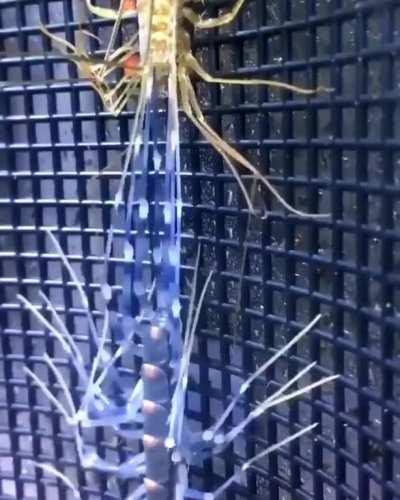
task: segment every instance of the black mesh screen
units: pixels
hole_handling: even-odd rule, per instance
[[[202,273],[216,269],[198,333],[188,411],[195,427],[212,423],[243,375],[250,374],[273,352],[320,311],[324,319],[308,338],[257,382],[235,418],[249,410],[264,394],[315,359],[318,363],[311,377],[340,373],[340,380],[288,406],[282,405],[261,419],[224,455],[193,468],[193,484],[210,490],[231,474],[242,460],[313,420],[321,423],[317,430],[266,459],[248,477],[246,485],[231,489],[228,498],[393,500],[400,497],[400,133],[399,117],[400,47],[400,6],[397,0],[248,0],[236,21],[224,29],[195,33],[194,53],[210,73],[220,76],[272,78],[310,87],[325,86],[334,89],[310,98],[270,88],[220,86],[196,83],[201,108],[217,131],[267,174],[289,202],[302,211],[332,214],[330,218],[310,219],[283,213],[279,205],[249,178],[246,182],[259,207],[268,209],[266,218],[250,217],[235,180],[216,153],[182,115],[181,149],[184,166],[184,276],[192,265],[198,242],[203,244]],[[106,112],[87,82],[77,80],[75,69],[58,54],[42,55],[52,47],[39,31],[40,22],[72,41],[81,25],[105,39],[110,24],[99,19],[87,24],[84,2],[69,0],[0,0],[0,80],[16,82],[0,93],[0,490],[0,498],[68,498],[67,491],[61,483],[31,466],[30,459],[52,462],[80,486],[84,498],[123,498],[127,490],[78,467],[73,440],[64,420],[22,372],[25,363],[56,391],[60,390],[41,359],[45,348],[55,357],[70,385],[78,383],[58,345],[16,301],[17,292],[39,304],[38,290],[44,289],[76,335],[87,359],[92,355],[84,316],[69,278],[43,231],[52,228],[85,284],[96,316],[101,317],[99,301],[105,234],[111,222],[111,201],[119,175],[111,170],[93,177],[103,166],[119,162],[133,116],[133,105],[117,119]],[[126,454],[127,447],[98,430],[92,437],[107,458],[118,460]],[[119,289],[122,262],[114,256],[110,272],[115,289]],[[216,14],[224,7],[210,0],[208,12]],[[18,81],[34,81],[22,88]]]

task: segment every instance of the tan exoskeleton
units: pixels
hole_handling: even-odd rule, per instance
[[[207,122],[200,108],[193,84],[191,79],[193,75],[209,83],[240,85],[266,85],[306,95],[313,95],[320,91],[330,91],[324,88],[307,89],[274,80],[219,78],[213,77],[203,68],[192,54],[189,34],[185,26],[185,21],[191,23],[195,29],[207,29],[221,27],[233,21],[246,0],[237,0],[230,11],[216,18],[204,18],[187,6],[190,2],[184,0],[121,0],[119,11],[98,6],[91,0],[86,0],[87,8],[96,16],[115,21],[112,34],[102,63],[92,62],[88,55],[79,51],[71,44],[45,31],[47,35],[65,47],[66,51],[75,56],[73,60],[78,67],[82,76],[89,79],[109,111],[116,115],[120,113],[129,99],[140,89],[136,115],[139,121],[146,99],[145,88],[149,86],[149,75],[155,74],[158,82],[169,81],[168,95],[170,103],[175,99],[176,103],[185,113],[202,134],[222,156],[238,183],[251,211],[255,212],[251,197],[241,177],[241,172],[245,171],[259,181],[268,189],[287,210],[301,216],[316,217],[322,214],[309,214],[299,211],[287,203],[270,181],[249,161],[216,133]],[[139,26],[139,44],[135,37],[114,51],[112,49],[121,21],[137,17]],[[124,66],[124,77],[112,85],[106,83],[106,79],[113,71]],[[130,160],[128,155],[125,162],[123,181]],[[140,57],[136,58],[139,47]]]

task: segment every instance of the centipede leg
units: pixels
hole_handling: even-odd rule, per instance
[[[201,16],[189,8],[183,8],[183,15],[192,23],[195,28],[200,29],[209,29],[223,26],[230,23],[235,19],[246,0],[237,0],[230,11],[218,17],[214,18],[203,19]]]
[[[59,37],[60,36],[55,35],[49,31],[47,29],[43,24],[39,25],[39,30],[46,36],[55,42],[61,45],[63,53],[64,52],[67,56],[69,54],[68,53],[66,49],[72,50],[70,51],[75,55],[79,55],[78,51],[74,45],[63,38]]]
[[[255,214],[255,210],[248,192],[236,168],[228,155],[225,153],[216,139],[204,126],[205,122],[204,117],[202,120],[197,117],[191,105],[188,91],[186,77],[182,73],[179,77],[181,98],[182,102],[182,109],[192,122],[219,153],[228,165],[238,184],[245,198],[247,204],[251,212]]]
[[[93,4],[92,0],[86,0],[86,5],[89,11],[93,14],[101,18],[111,20],[117,20],[119,16],[118,11],[113,9],[97,6]],[[136,9],[128,9],[130,10],[125,10],[121,17],[123,19],[134,17],[138,14]],[[122,0],[123,2],[126,0]]]
[[[290,91],[305,95],[312,95],[322,91],[328,92],[332,90],[324,87],[318,87],[315,89],[308,89],[289,84],[284,82],[280,82],[275,80],[261,79],[243,79],[221,78],[215,77],[206,72],[192,54],[188,53],[185,59],[186,65],[198,75],[202,79],[208,83],[243,85],[265,85]]]
[[[288,203],[266,177],[262,175],[254,165],[219,136],[207,123],[202,113],[199,105],[191,82],[184,68],[180,71],[180,85],[184,111],[188,113],[188,117],[194,122],[196,126],[216,149],[220,152],[224,151],[223,159],[230,158],[229,165],[236,178],[238,178],[237,169],[233,166],[232,161],[236,162],[241,165],[263,184],[286,210],[299,216],[304,217],[325,217],[329,214],[317,214],[307,213],[297,210]],[[239,176],[241,190],[247,194],[246,198],[247,202],[250,198],[245,187]],[[195,119],[191,118],[194,111]],[[252,208],[251,202],[248,207]],[[189,99],[189,103],[184,101]]]

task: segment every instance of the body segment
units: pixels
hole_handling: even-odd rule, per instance
[[[174,44],[176,28],[177,0],[153,0],[150,28],[149,56],[152,64],[157,68],[168,67],[173,61],[173,55],[175,52],[175,48]],[[141,14],[141,6],[146,0],[140,0],[139,5],[139,17]]]
[[[94,63],[90,55],[78,53],[77,48],[44,30],[46,34],[59,43],[77,66],[88,77],[110,111],[117,115],[138,89],[137,107],[128,147],[124,159],[120,184],[115,197],[115,210],[124,218],[124,273],[119,317],[114,325],[106,312],[107,321],[97,342],[98,354],[91,372],[87,374],[74,349],[72,360],[81,378],[88,387],[79,409],[71,403],[70,411],[65,411],[65,417],[74,430],[78,452],[83,465],[123,479],[140,479],[143,483],[126,499],[179,500],[186,498],[204,498],[208,500],[220,497],[232,482],[241,478],[236,473],[214,492],[203,493],[188,486],[188,471],[193,455],[219,453],[252,421],[268,409],[321,385],[330,379],[323,379],[299,390],[286,391],[315,365],[310,365],[253,410],[237,425],[225,432],[225,422],[240,398],[255,378],[259,376],[315,325],[315,320],[300,332],[287,347],[283,348],[243,383],[239,394],[233,397],[222,416],[216,424],[198,435],[191,434],[184,417],[190,360],[196,327],[210,274],[199,298],[196,293],[200,252],[197,260],[191,301],[184,335],[182,331],[180,293],[180,268],[182,203],[180,179],[179,129],[178,110],[179,105],[197,128],[222,156],[238,182],[251,209],[252,202],[242,181],[237,165],[241,165],[271,192],[286,209],[301,214],[287,203],[265,177],[246,159],[218,136],[206,121],[198,104],[191,78],[193,73],[207,81],[215,81],[201,67],[191,54],[188,34],[184,26],[184,19],[200,29],[226,24],[236,15],[245,0],[239,0],[228,14],[216,19],[203,20],[182,0],[121,0],[119,10],[100,7],[93,1],[85,0],[92,14],[115,21],[103,62]],[[107,463],[86,446],[80,432],[82,426],[96,427],[109,425],[122,435],[128,435],[142,440],[143,453],[118,466]],[[105,385],[122,386],[115,362],[126,353],[142,357],[140,377],[129,391],[115,394]],[[113,46],[122,22],[135,17],[138,21],[138,41],[133,38],[117,49]],[[267,84],[305,93],[314,93],[290,85],[265,80],[229,81],[235,84]],[[110,328],[118,331],[121,341],[114,355],[106,350],[106,337]],[[241,473],[278,446],[274,445],[243,464]],[[111,292],[104,283],[103,294],[107,309],[111,299]],[[284,445],[314,427],[311,426],[284,440]],[[68,267],[62,248],[56,248],[64,263]],[[166,135],[160,138],[166,113]],[[123,73],[114,81],[109,79],[114,73]],[[54,335],[63,340],[63,335],[56,329]],[[106,264],[111,250],[111,242],[106,255]],[[50,400],[51,392],[42,387]],[[41,382],[31,373],[36,383]]]

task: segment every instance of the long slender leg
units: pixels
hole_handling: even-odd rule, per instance
[[[125,0],[120,0],[120,4],[118,9],[115,13],[115,20],[105,53],[104,60],[107,64],[109,61],[111,56],[111,52],[114,45],[119,28],[125,12],[124,8]],[[104,72],[100,74],[104,77]]]
[[[134,36],[130,42],[113,53],[108,60],[100,64],[91,63],[89,57],[85,52],[81,52],[73,45],[67,41],[51,33],[42,25],[41,29],[44,34],[57,43],[61,45],[63,51],[77,66],[81,74],[90,81],[91,85],[99,95],[105,105],[115,115],[119,113],[139,82],[140,78],[140,71],[138,68],[138,80],[130,82],[125,78],[118,82],[114,88],[110,88],[105,80],[106,76],[110,74],[120,62],[118,59],[129,57],[129,47],[136,41]],[[114,103],[113,101],[117,93],[122,89],[124,84],[126,87]],[[72,57],[68,50],[68,49],[72,52]]]
[[[110,107],[112,102],[116,108],[118,102],[125,92],[129,92],[131,85],[138,85],[140,79],[134,80],[130,77],[124,77],[112,88],[103,96],[105,102],[109,103],[107,107]]]
[[[223,26],[233,21],[238,14],[241,8],[246,0],[237,0],[230,11],[216,18],[203,19],[202,17],[191,9],[187,8],[182,9],[183,15],[192,23],[195,28],[202,29],[208,29]]]
[[[132,160],[132,156],[135,152],[135,141],[137,141],[137,136],[141,121],[144,119],[143,116],[148,95],[150,87],[153,83],[153,76],[146,73],[142,76],[140,94],[138,100],[134,121],[129,143],[126,154],[119,187],[115,197],[115,208],[118,208],[122,201],[122,195],[131,160]]]
[[[139,50],[138,45],[137,47],[138,34],[135,33],[130,40],[126,42],[123,46],[117,48],[110,56],[108,61],[109,63],[114,62],[124,65],[126,59],[130,58],[132,56],[132,52],[138,52]],[[137,66],[139,67],[139,63]]]
[[[245,392],[248,390],[253,382],[296,344],[312,329],[319,320],[321,316],[318,316],[291,339],[284,347],[279,350],[271,357],[248,378],[242,384],[239,391],[232,399],[232,400],[224,412],[212,428],[212,434],[215,434],[219,430],[233,410],[236,405]],[[298,379],[298,376],[301,376],[314,366],[311,363],[306,369],[306,371],[300,371],[299,374],[291,379],[289,384],[282,387],[283,392]],[[281,390],[277,390],[274,394],[272,399],[281,395]]]
[[[188,53],[185,59],[187,66],[191,68],[200,78],[209,83],[211,83],[241,85],[266,85],[287,90],[306,95],[312,95],[317,93],[320,91],[324,91],[328,92],[332,90],[324,87],[318,87],[315,89],[307,89],[286,83],[274,80],[262,79],[242,79],[222,78],[214,77],[205,71],[193,55]]]
[[[101,97],[103,93],[102,86],[108,89],[108,87],[98,74],[102,71],[104,66],[108,66],[105,63],[100,65],[92,63],[91,64],[89,56],[85,52],[81,52],[72,44],[66,40],[51,33],[41,24],[40,30],[49,38],[61,46],[61,50],[77,67],[82,76],[90,81],[92,86]],[[72,53],[68,52],[68,48]]]
[[[44,25],[40,24],[39,28],[42,33],[49,38],[62,46],[62,51],[68,55],[68,53],[65,48],[67,48],[71,50],[73,54],[79,55],[77,50],[75,46],[63,38],[59,37],[55,35],[49,31],[47,29]]]
[[[105,8],[93,5],[92,0],[86,0],[86,3],[88,10],[97,16],[115,21],[112,30],[105,54],[104,60],[106,64],[100,71],[99,76],[101,79],[105,79],[105,72],[109,62],[112,60],[113,56],[112,51],[120,24],[125,19],[134,17],[137,15],[137,11],[135,7],[135,2],[127,0],[120,0],[120,5],[118,10]],[[130,40],[127,45],[131,44]],[[124,48],[122,46],[119,50]]]
[[[132,81],[128,81],[125,77],[121,80],[112,88],[106,83],[106,77],[114,71],[116,67],[124,64],[127,59],[131,56],[130,52],[133,48],[136,42],[137,36],[133,36],[123,47],[118,48],[115,52],[111,53],[113,42],[113,36],[115,37],[118,23],[120,19],[117,18],[114,25],[113,34],[108,45],[106,59],[100,63],[92,61],[86,53],[84,49],[80,50],[68,41],[51,33],[43,26],[41,26],[41,31],[52,40],[60,45],[63,53],[76,64],[81,75],[89,80],[91,85],[98,94],[102,100],[104,105],[115,115],[119,114],[125,104],[139,82],[141,77],[141,68],[137,67],[137,80],[131,75]],[[118,12],[122,14],[121,7]],[[121,91],[120,95],[116,95]]]
[[[224,159],[228,156],[231,162],[227,164],[231,167],[233,161],[234,161],[246,168],[252,174],[265,186],[284,208],[297,215],[303,217],[326,217],[330,214],[315,214],[307,213],[297,210],[288,203],[266,177],[261,174],[254,165],[250,162],[242,155],[227,143],[207,124],[198,104],[193,87],[187,74],[184,69],[181,71],[180,86],[182,93],[182,100],[189,99],[189,106],[183,106],[189,117],[193,121],[189,113],[195,114],[195,124],[207,139],[215,146],[218,151],[222,150],[225,154]],[[241,180],[240,183],[241,188],[245,193],[246,189]],[[234,174],[236,170],[234,166],[232,171]],[[247,193],[246,200],[250,199]],[[236,179],[238,174],[236,173]],[[251,203],[249,206],[252,207]]]
[[[334,380],[338,378],[338,374],[332,376],[325,377],[313,383],[311,383],[299,389],[283,395],[277,398],[272,399],[268,398],[259,404],[238,424],[224,435],[220,437],[224,447],[230,443],[240,434],[246,429],[248,425],[263,414],[269,409],[296,398]]]
[[[181,97],[182,99],[182,108],[186,114],[196,127],[221,155],[226,162],[239,185],[241,190],[252,213],[256,213],[252,203],[252,201],[240,176],[230,157],[225,153],[216,139],[204,126],[205,120],[201,121],[196,117],[191,105],[187,87],[186,74],[180,74],[179,76]]]
[[[107,88],[107,85],[98,79],[96,72],[96,66],[90,62],[90,60],[87,54],[83,52],[79,52],[75,46],[66,40],[51,33],[42,25],[39,27],[43,34],[61,46],[61,51],[73,62],[74,62],[82,76],[90,81],[92,86],[101,97],[103,93],[101,86],[102,85]],[[71,52],[67,52],[69,48]]]
[[[118,18],[118,11],[113,9],[97,6],[93,4],[92,0],[86,0],[86,5],[89,11],[93,14],[104,19],[115,20]],[[137,15],[137,10],[135,9],[124,10],[126,11],[122,15],[122,19],[134,17]]]
[[[297,215],[304,217],[326,217],[331,215],[329,214],[317,214],[307,213],[297,210],[288,203],[286,201],[268,179],[259,172],[256,167],[237,151],[233,148],[216,133],[206,122],[204,116],[201,111],[192,85],[188,78],[190,101],[195,111],[196,115],[210,133],[212,133],[216,141],[218,141],[222,148],[232,159],[240,164],[252,173],[255,177],[259,179],[284,208]]]

